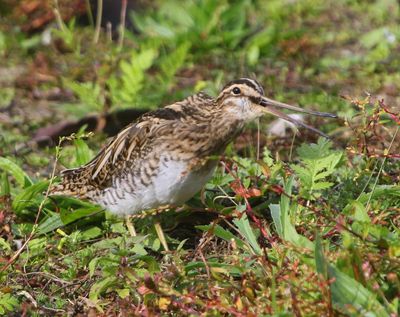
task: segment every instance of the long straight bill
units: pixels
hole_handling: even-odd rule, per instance
[[[264,106],[265,107],[273,106],[274,107],[283,108],[295,111],[323,117],[337,118],[337,115],[329,113],[324,112],[320,112],[304,109],[273,100],[266,97],[263,97],[260,103],[260,105]]]
[[[269,108],[263,107],[263,111],[266,112],[290,122],[296,125],[296,126],[300,126],[310,130],[328,139],[330,139],[330,137],[321,131],[313,127],[308,125],[301,121],[297,120],[278,110],[273,108]]]

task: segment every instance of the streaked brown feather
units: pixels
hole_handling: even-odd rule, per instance
[[[91,193],[98,191],[110,185],[112,177],[118,177],[118,171],[122,171],[127,165],[135,165],[135,161],[145,154],[151,151],[154,141],[172,132],[167,130],[180,130],[182,125],[196,128],[196,123],[194,119],[190,114],[195,113],[197,107],[211,108],[215,99],[203,93],[199,93],[183,100],[152,112],[145,114],[134,123],[126,127],[104,146],[98,154],[89,162],[85,165],[77,168],[68,169],[61,172],[62,182],[52,188],[51,194],[56,195],[73,195],[82,198],[90,198]],[[87,191],[83,191],[82,188],[87,188]]]

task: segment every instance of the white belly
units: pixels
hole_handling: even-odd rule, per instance
[[[135,188],[135,193],[131,193],[125,192],[122,199],[118,199],[115,204],[109,204],[105,205],[102,201],[98,202],[111,212],[120,215],[134,214],[146,210],[155,208],[166,205],[179,205],[185,202],[195,195],[207,182],[211,177],[215,169],[216,163],[211,163],[209,167],[197,171],[187,172],[188,168],[187,163],[180,161],[169,161],[161,164],[157,175],[152,178],[151,184],[145,186],[141,184]],[[106,189],[103,196],[107,199],[108,192],[113,189]]]

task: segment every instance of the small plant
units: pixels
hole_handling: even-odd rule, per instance
[[[298,176],[300,180],[301,186],[300,194],[303,197],[310,200],[314,200],[321,196],[322,191],[331,187],[335,183],[324,181],[334,173],[342,157],[342,153],[331,149],[332,144],[327,139],[320,138],[317,144],[312,144],[310,145],[304,144],[297,150],[298,152],[301,165],[292,164],[291,166]]]
[[[18,307],[19,303],[17,299],[13,296],[10,294],[4,294],[0,292],[0,315],[5,315],[12,312]]]
[[[109,78],[107,82],[108,87],[109,87],[112,100],[112,103],[120,108],[136,105],[138,104],[139,97],[146,81],[146,70],[152,66],[157,55],[157,51],[152,48],[148,49],[144,48],[137,52],[132,52],[128,61],[122,60],[119,65],[120,74]]]

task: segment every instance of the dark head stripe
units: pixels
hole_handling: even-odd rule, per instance
[[[262,86],[255,80],[247,78],[240,78],[240,79],[229,82],[227,85],[226,84],[223,90],[232,85],[237,84],[243,84],[248,86],[257,91],[261,94],[264,95],[264,90]]]

